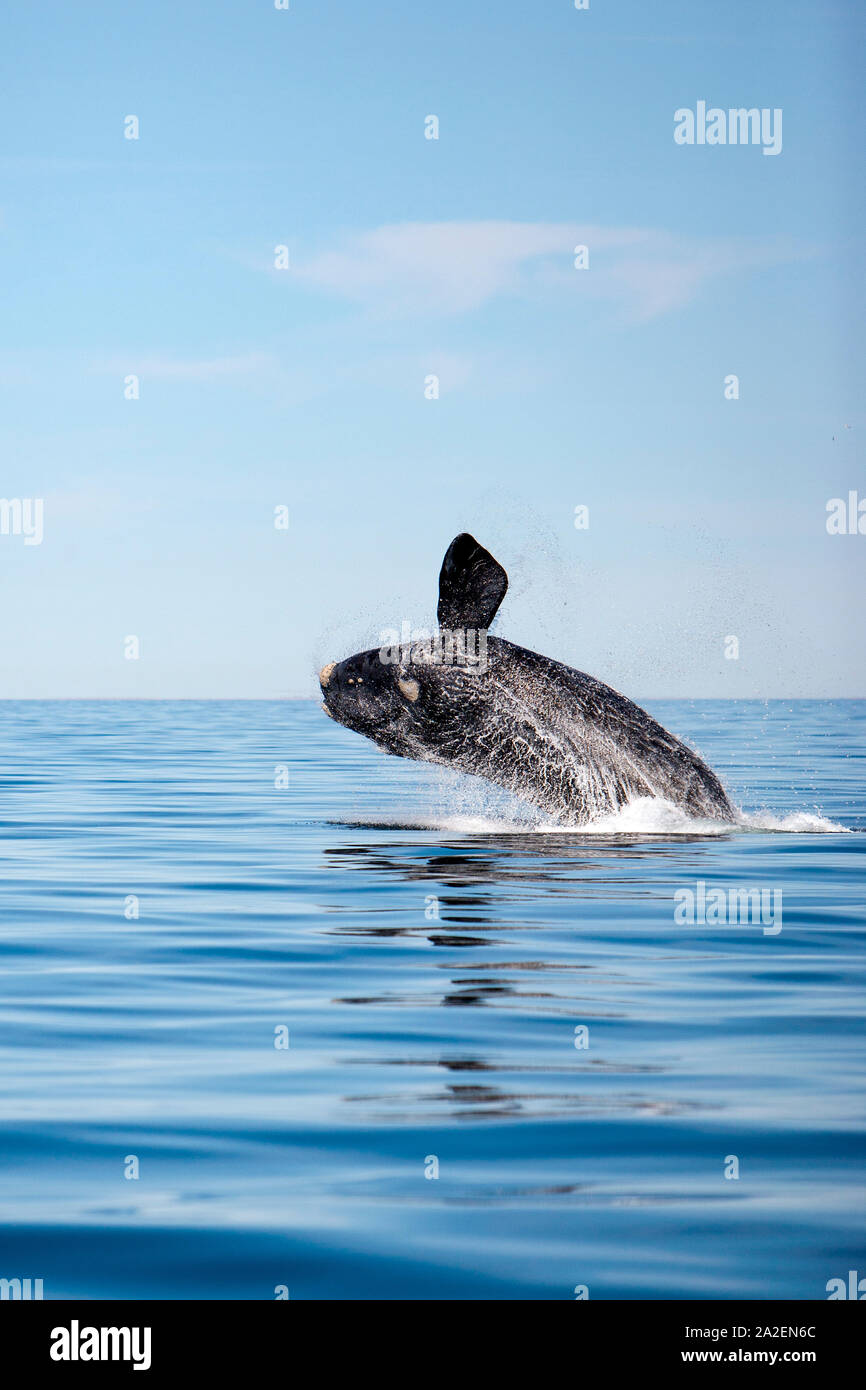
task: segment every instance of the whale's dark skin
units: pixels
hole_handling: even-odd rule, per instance
[[[378,648],[326,666],[320,674],[325,711],[339,723],[366,736],[392,754],[446,765],[486,779],[542,809],[562,824],[575,825],[594,821],[639,797],[662,797],[698,818],[732,822],[736,815],[717,777],[698,756],[632,702],[598,680],[558,662],[498,638],[486,636],[486,670],[466,659],[435,665],[422,643],[404,650],[398,663],[383,662]],[[440,630],[488,630],[508,585],[504,568],[471,536],[464,532],[452,541],[442,565],[438,614]]]

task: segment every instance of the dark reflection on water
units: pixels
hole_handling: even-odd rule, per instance
[[[299,1297],[572,1297],[575,1283],[588,1283],[592,1297],[823,1297],[827,1280],[863,1263],[864,835],[773,832],[768,818],[804,810],[863,827],[863,712],[860,705],[655,705],[652,712],[699,747],[763,820],[735,832],[578,835],[519,830],[426,769],[383,757],[303,704],[5,704],[2,714],[0,1114],[5,1128],[0,1190],[2,1276],[33,1270],[51,1296],[271,1297],[278,1282]],[[677,925],[673,894],[697,883],[783,889],[784,928],[776,937],[751,926]],[[126,1155],[139,1156],[140,1179],[123,1179]],[[276,789],[274,767],[289,764],[289,787]],[[739,1160],[739,1178],[724,1177],[729,1157]]]

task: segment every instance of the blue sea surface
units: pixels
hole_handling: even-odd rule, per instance
[[[42,1278],[45,1298],[292,1299],[575,1299],[825,1298],[828,1280],[866,1269],[864,991],[866,705],[862,702],[649,701],[650,713],[701,750],[749,816],[736,829],[681,826],[650,807],[639,834],[622,827],[588,833],[525,825],[480,785],[382,754],[305,702],[4,702],[0,706],[0,1278]],[[677,891],[698,886],[781,891],[781,931],[754,923],[676,921]]]

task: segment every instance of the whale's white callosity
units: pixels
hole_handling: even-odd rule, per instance
[[[450,545],[441,569],[438,614],[441,641],[416,642],[393,653],[368,651],[325,667],[320,675],[325,710],[334,720],[366,736],[393,754],[449,766],[482,777],[544,810],[564,824],[584,824],[600,819],[637,798],[664,798],[697,817],[731,823],[735,813],[717,777],[695,754],[636,705],[600,681],[553,660],[486,634],[507,589],[506,570],[471,536],[463,532]],[[484,642],[459,640],[461,634],[482,632]]]

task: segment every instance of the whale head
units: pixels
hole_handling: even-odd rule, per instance
[[[462,533],[448,547],[439,576],[438,629],[430,634],[415,633],[401,641],[397,634],[381,647],[328,663],[318,674],[325,712],[339,724],[366,736],[391,753],[423,760],[443,761],[455,737],[466,740],[466,718],[474,703],[473,697],[487,673],[487,631],[509,585],[505,570],[470,534]]]

